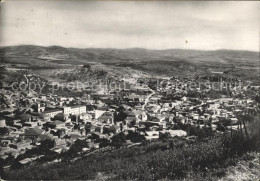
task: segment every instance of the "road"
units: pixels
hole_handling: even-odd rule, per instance
[[[151,97],[152,96],[155,94],[155,91],[150,88],[149,89],[152,93],[148,95],[146,99],[145,98],[145,102],[143,106],[142,105],[142,110],[144,110],[146,105],[148,104],[149,100]]]

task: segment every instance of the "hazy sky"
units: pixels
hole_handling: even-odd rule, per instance
[[[48,46],[53,45],[58,45],[66,47],[71,47],[86,48],[90,47],[103,48],[124,48],[137,47],[153,49],[163,49],[178,48],[210,50],[215,49],[239,49],[259,51],[259,4],[257,1],[249,2],[208,1],[194,2],[145,1],[97,1],[38,1],[26,1],[22,0],[16,1],[7,0],[1,5],[0,44],[2,46],[28,44]]]

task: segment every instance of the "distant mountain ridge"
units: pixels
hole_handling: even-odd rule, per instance
[[[37,57],[43,55],[67,54],[71,54],[71,57],[76,56],[83,58],[89,58],[107,56],[111,58],[132,58],[139,59],[144,58],[165,57],[184,56],[189,57],[206,55],[223,56],[229,56],[236,57],[243,56],[249,58],[259,58],[259,52],[248,51],[238,50],[225,50],[227,49],[204,51],[200,50],[184,49],[172,49],[158,50],[154,50],[139,48],[116,49],[108,48],[87,48],[83,49],[73,48],[66,48],[59,46],[51,46],[47,47],[30,45],[22,45],[20,46],[0,47],[1,54],[7,55],[10,53],[14,53],[19,55],[23,55],[27,54],[27,56],[32,56]]]
[[[214,67],[222,66],[227,67],[240,67],[248,69],[256,69],[259,65],[259,52],[236,50],[229,50],[221,49],[223,50],[205,51],[200,50],[178,49],[154,50],[139,48],[118,49],[108,48],[87,48],[83,49],[75,48],[66,48],[59,46],[51,46],[47,47],[30,45],[23,45],[19,46],[0,47],[0,61],[7,62],[33,64],[36,62],[39,64],[55,63],[56,64],[83,64],[89,62],[96,62],[113,64],[114,63],[141,63],[143,62],[148,63],[152,61],[166,62],[171,61],[182,61],[189,62],[193,64]]]
[[[154,50],[139,48],[118,49],[108,48],[87,48],[83,49],[73,48],[67,48],[59,46],[51,46],[47,47],[30,45],[23,45],[19,46],[0,47],[0,62],[3,66],[7,65],[16,68],[35,70],[42,70],[59,69],[68,68],[89,63],[103,69],[108,72],[111,71],[111,67],[114,71],[119,70],[130,69],[144,72],[151,75],[170,76],[182,76],[209,75],[213,72],[221,72],[225,74],[224,76],[242,78],[240,79],[252,80],[260,82],[259,75],[259,68],[260,64],[259,59],[259,52],[236,50],[213,50],[209,51],[178,49]]]

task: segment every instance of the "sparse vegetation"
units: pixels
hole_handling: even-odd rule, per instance
[[[192,179],[216,179],[225,176],[226,170],[229,166],[234,166],[239,161],[245,160],[249,161],[253,158],[250,152],[259,151],[260,146],[259,139],[259,132],[254,131],[250,131],[250,136],[246,137],[239,134],[239,132],[231,137],[222,135],[216,135],[210,139],[207,138],[198,140],[194,142],[187,141],[177,138],[170,139],[164,143],[160,142],[148,142],[140,146],[125,148],[121,148],[110,153],[102,154],[101,156],[95,155],[87,156],[75,162],[67,161],[44,166],[40,165],[36,166],[30,166],[21,170],[14,170],[7,173],[6,179],[64,179],[95,179],[100,172],[113,180],[128,179],[148,180],[167,179],[181,179],[185,178]],[[260,128],[259,119],[250,122],[249,130],[254,127]],[[181,140],[182,144],[175,144]]]

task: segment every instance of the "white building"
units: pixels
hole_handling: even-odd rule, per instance
[[[1,128],[6,126],[6,122],[5,119],[0,118],[0,126]]]
[[[149,140],[158,139],[159,137],[159,131],[146,131],[145,134],[146,132],[145,137],[148,141]]]
[[[67,115],[71,115],[69,114],[74,115],[79,115],[85,113],[86,113],[86,106],[84,105],[76,105],[78,106],[64,107],[64,114]]]
[[[167,132],[173,137],[175,136],[179,136],[179,137],[183,136],[187,136],[187,132],[182,130],[166,130],[162,131],[159,131],[164,134]]]

